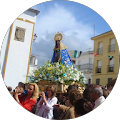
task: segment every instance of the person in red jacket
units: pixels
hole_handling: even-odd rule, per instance
[[[35,105],[37,101],[38,95],[39,97],[39,89],[36,83],[31,83],[28,85],[27,94],[23,95],[21,95],[18,93],[16,91],[14,97],[17,102],[23,107],[27,110],[29,111],[33,110],[32,109]]]

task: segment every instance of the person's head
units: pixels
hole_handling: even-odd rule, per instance
[[[25,89],[25,84],[21,82],[19,82],[18,85],[18,87],[23,87],[21,88]]]
[[[93,87],[90,92],[90,96],[91,100],[97,101],[96,100],[101,96],[103,96],[103,92],[101,87],[97,85]]]
[[[61,94],[59,94],[59,99],[63,99],[63,95]]]
[[[69,95],[69,91],[74,89],[77,90],[78,90],[78,85],[74,84],[75,85],[69,85],[68,89],[67,90],[67,95]]]
[[[37,100],[37,99],[39,96],[39,89],[37,84],[35,83],[31,83],[28,85],[27,94],[27,95],[31,95],[33,99]]]
[[[66,96],[63,96],[63,101],[66,101],[67,100]]]
[[[47,86],[46,89],[47,96],[46,94],[47,98],[54,98],[52,97],[56,96],[56,91],[55,87],[50,85],[51,86]]]
[[[8,91],[11,92],[12,91],[12,87],[8,86],[10,87],[7,87]]]
[[[105,98],[106,99],[108,95],[109,95],[107,90],[104,88],[102,88],[103,92],[103,95]]]
[[[92,111],[92,107],[91,103],[87,100],[83,98],[78,100],[77,100],[74,105],[74,111],[75,117],[78,117],[86,114],[91,111]]]
[[[68,100],[70,106],[73,106],[76,101],[77,100],[82,98],[82,95],[79,90],[76,90],[74,89],[69,91]]]
[[[89,101],[93,102],[90,97],[90,93],[91,89],[95,86],[92,84],[88,84],[86,87],[86,88],[83,93],[83,98],[87,99]]]

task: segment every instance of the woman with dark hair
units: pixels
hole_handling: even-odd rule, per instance
[[[74,111],[75,117],[78,117],[86,114],[91,111],[92,111],[92,107],[90,102],[87,100],[83,98],[78,100],[77,100],[74,105]]]
[[[88,84],[86,87],[86,88],[83,93],[83,98],[84,98],[89,101],[90,101],[93,107],[94,107],[94,101],[92,99],[91,101],[90,94],[91,89],[96,85],[92,84]]]
[[[41,93],[41,98],[39,102],[38,101],[37,106],[36,113],[35,114],[41,117],[47,118],[48,119],[52,119],[53,117],[53,105],[57,103],[57,98],[55,97],[56,95],[56,91],[54,86],[47,86],[46,91],[47,94],[46,97],[44,92]]]
[[[60,117],[61,118],[57,118],[60,120],[67,119],[71,119],[75,118],[74,111],[74,105],[76,101],[77,100],[82,98],[82,96],[79,90],[78,90],[72,89],[74,90],[70,90],[69,93],[68,98],[68,102],[70,107],[69,107],[62,105],[56,105],[58,104],[54,105],[55,110],[56,109],[60,109],[58,110],[62,111],[62,113]]]

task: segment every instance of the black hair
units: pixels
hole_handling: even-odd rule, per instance
[[[90,92],[91,90],[94,86],[94,84],[87,84],[87,86],[83,93],[83,98],[84,98],[92,103],[95,101],[91,100],[90,96]]]
[[[76,84],[72,85],[69,85],[68,89],[67,90],[67,96],[69,93],[69,91],[73,89],[78,90],[78,85]]]
[[[91,111],[92,111],[93,108],[92,107],[91,103],[87,100],[83,98],[78,100],[77,100],[74,105],[75,110],[76,114],[81,116],[86,114]]]

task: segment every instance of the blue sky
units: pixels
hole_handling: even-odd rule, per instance
[[[95,24],[95,36],[111,30],[111,29],[107,23],[101,16],[91,9],[81,4],[69,1],[58,0],[56,1],[51,1],[42,3],[35,6],[33,6],[33,8],[39,10],[40,12],[37,17],[36,22],[35,28],[35,32],[37,35],[38,36],[35,42],[33,42],[32,51],[32,53],[31,54],[36,56],[38,59],[38,64],[39,66],[49,59],[51,59],[53,53],[54,43],[53,39],[52,39],[54,35],[57,31],[61,32],[62,31],[64,35],[64,41],[61,41],[69,48],[66,50],[76,50],[87,51],[88,48],[92,48],[91,51],[93,48],[93,42],[90,38],[94,36],[94,25],[92,24]]]

